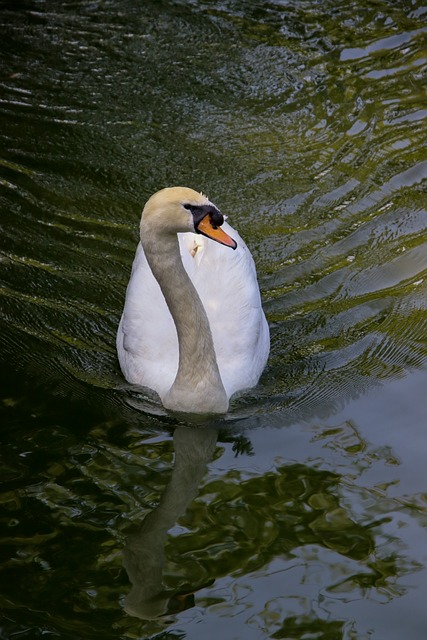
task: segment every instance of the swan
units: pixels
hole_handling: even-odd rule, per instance
[[[200,414],[222,414],[227,411],[230,397],[236,392],[255,386],[267,362],[270,342],[268,325],[263,311],[253,258],[239,234],[227,223],[218,208],[204,195],[186,187],[169,187],[156,192],[146,203],[141,216],[140,237],[126,294],[124,307],[117,334],[117,351],[121,369],[128,382],[156,390],[165,409],[180,412]]]

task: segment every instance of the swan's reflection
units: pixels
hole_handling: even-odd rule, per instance
[[[204,427],[196,428],[178,427],[174,433],[175,462],[171,478],[163,493],[159,505],[148,514],[140,525],[128,536],[123,555],[123,563],[132,586],[123,606],[128,614],[144,619],[152,619],[168,613],[175,613],[193,605],[192,593],[178,593],[165,590],[162,584],[162,577],[164,561],[164,547],[168,532],[198,493],[198,485],[205,473],[208,462],[212,459],[217,439],[218,430]]]

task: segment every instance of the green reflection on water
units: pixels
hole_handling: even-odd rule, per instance
[[[256,470],[262,455],[251,444],[249,429],[286,426],[330,417],[349,401],[390,380],[403,380],[409,370],[426,367],[426,246],[425,9],[420,2],[194,2],[47,2],[29,1],[1,3],[1,201],[0,343],[3,371],[2,439],[3,611],[3,636],[40,637],[45,632],[56,637],[195,637],[200,620],[184,596],[182,614],[148,623],[127,616],[118,604],[138,582],[122,570],[122,551],[162,515],[175,456],[169,434],[177,422],[162,413],[157,401],[126,386],[115,362],[114,338],[136,242],[139,212],[146,197],[162,186],[184,183],[208,193],[245,237],[255,257],[272,334],[272,356],[259,388],[235,400],[228,423],[221,425],[217,461],[231,450],[249,455],[245,474],[229,460],[201,480],[209,456],[198,458],[189,493],[170,498],[182,514],[170,510],[155,538],[162,571],[151,574],[162,605],[191,592],[210,620],[242,621],[233,633],[249,638],[322,636],[330,638],[360,638],[370,633],[362,621],[372,602],[388,602],[404,596],[403,578],[420,570],[418,556],[407,552],[401,531],[425,522],[425,501],[421,495],[392,498],[389,484],[362,482],[363,473],[381,463],[399,469],[399,454],[389,451],[385,427],[383,448],[371,448],[350,424],[318,434],[328,464],[322,468],[302,446],[294,458]],[[265,603],[258,586],[265,576],[274,583],[278,561],[287,577],[293,562],[304,570],[291,580],[288,597]],[[365,599],[369,602],[358,620],[344,620],[331,603]],[[405,416],[407,439],[413,437],[421,398],[413,396],[413,412]],[[300,585],[309,584],[316,566],[323,566],[322,583],[298,597]],[[325,609],[313,605],[321,593]],[[180,525],[169,535],[175,516]]]

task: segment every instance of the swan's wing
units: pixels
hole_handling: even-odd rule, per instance
[[[256,384],[265,366],[269,351],[269,330],[261,305],[261,300],[254,261],[245,243],[239,235],[227,222],[223,224],[224,231],[237,241],[237,250],[232,250],[200,235],[184,234],[180,237],[181,249],[184,265],[198,292],[208,316],[213,338],[217,360],[223,383],[229,397],[236,391],[252,387]]]
[[[120,365],[127,380],[133,383],[143,385],[155,390],[160,394],[167,391],[174,381],[178,366],[178,344],[175,326],[159,286],[152,273],[140,242],[137,249],[127,290],[125,304],[117,336],[117,348]]]

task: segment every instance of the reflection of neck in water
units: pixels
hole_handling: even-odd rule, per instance
[[[161,498],[159,505],[149,513],[135,531],[128,536],[123,554],[123,563],[133,587],[126,598],[124,608],[128,614],[145,619],[155,618],[166,613],[187,608],[185,602],[180,603],[177,594],[166,591],[162,585],[162,578],[164,559],[164,549],[167,533],[197,494],[199,483],[205,473],[207,464],[212,458],[217,438],[217,430],[202,428],[180,428],[175,429],[174,436],[175,462],[171,478]]]

